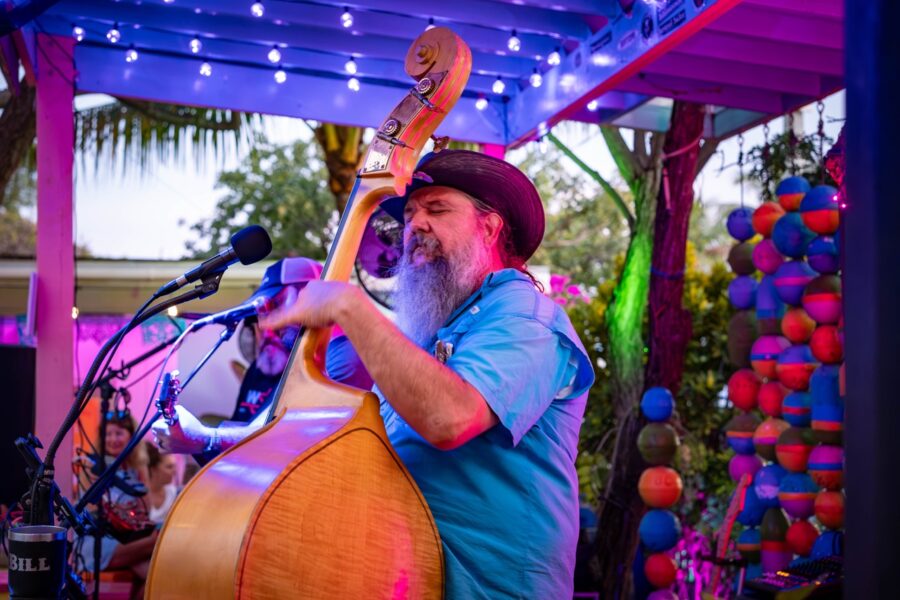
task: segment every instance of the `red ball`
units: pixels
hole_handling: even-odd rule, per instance
[[[754,371],[747,369],[740,369],[733,374],[729,380],[728,385],[728,396],[735,406],[740,409],[746,411],[753,410],[757,404],[757,397],[761,383],[759,378]]]
[[[814,544],[820,533],[813,524],[805,520],[799,520],[791,524],[786,535],[786,542],[793,553],[805,557],[811,553]]]
[[[777,418],[782,416],[782,406],[784,398],[787,393],[787,389],[777,381],[769,381],[761,385],[757,397],[760,410],[768,416]]]
[[[802,297],[802,303],[809,316],[819,324],[837,324],[842,314],[842,303],[841,280],[837,275],[826,274],[818,276],[807,284]]]
[[[772,202],[765,202],[753,212],[752,223],[755,230],[765,238],[770,238],[772,231],[775,224],[785,213],[784,209],[779,204]]]
[[[803,308],[797,307],[791,307],[787,309],[781,322],[781,330],[783,334],[788,340],[794,344],[804,344],[808,342],[816,327],[816,323],[809,316]]]
[[[682,493],[683,485],[680,475],[673,469],[663,466],[649,467],[643,472],[639,480],[639,493],[645,504],[653,508],[669,508],[678,501]]]
[[[823,325],[816,328],[810,339],[809,345],[814,357],[818,360],[825,364],[834,364],[839,363],[844,359],[843,339],[843,335],[837,326],[833,325]]]
[[[814,508],[816,517],[822,525],[830,529],[838,529],[842,527],[844,523],[845,499],[842,491],[835,491],[823,490],[816,496]]]
[[[775,449],[777,441],[781,433],[790,427],[790,426],[785,420],[770,417],[761,423],[754,434],[754,443],[758,455],[769,461],[774,461],[776,457]]]
[[[789,471],[799,473],[807,470],[809,456],[813,449],[813,439],[811,430],[807,428],[790,427],[779,435],[776,445],[776,456],[779,464]]]
[[[764,239],[754,246],[752,254],[752,259],[755,267],[764,273],[773,276],[784,261],[784,257],[777,249],[771,239]]]
[[[649,556],[645,561],[644,568],[645,574],[648,580],[654,587],[661,588],[666,588],[672,585],[675,579],[677,572],[677,568],[675,562],[668,554],[662,553],[657,553]]]

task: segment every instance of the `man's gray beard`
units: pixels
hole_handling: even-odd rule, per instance
[[[397,267],[398,287],[393,296],[394,309],[397,315],[397,325],[409,338],[421,347],[426,347],[438,330],[443,326],[450,314],[480,286],[489,270],[489,257],[487,249],[482,243],[465,246],[455,257],[433,252],[440,250],[440,244],[434,239],[414,240],[405,250]],[[418,245],[424,245],[434,258],[418,266],[413,264],[413,252]]]

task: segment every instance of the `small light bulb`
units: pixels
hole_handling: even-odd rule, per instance
[[[488,105],[488,101],[487,99],[483,97],[479,97],[475,102],[475,106],[477,110],[482,111],[486,109]]]
[[[534,71],[529,78],[530,85],[535,88],[541,87],[543,81],[542,76],[535,67]]]
[[[80,312],[79,309],[75,306],[73,306],[71,310],[71,316],[73,320],[76,320],[79,316]]]
[[[345,71],[349,74],[354,75],[358,72],[358,68],[357,64],[352,56],[345,64]]]
[[[194,37],[190,43],[190,49],[192,53],[196,54],[200,52],[202,48],[202,43],[198,37]]]
[[[172,306],[167,309],[167,312],[168,316],[173,317],[177,317],[179,313],[178,312],[178,307],[176,306]]]
[[[428,24],[425,29],[427,31],[432,29],[435,27],[434,20],[433,18],[429,18]]]
[[[264,16],[265,12],[264,6],[263,6],[262,2],[257,1],[252,4],[251,8],[251,12],[254,17],[260,18]]]
[[[275,72],[274,77],[275,81],[279,84],[283,84],[286,80],[287,76],[286,77],[286,73],[283,69],[279,69]]]
[[[547,60],[548,64],[552,66],[558,66],[561,62],[561,56],[558,47],[548,55]]]
[[[201,76],[210,77],[212,73],[212,68],[211,64],[207,62],[203,62],[200,67],[199,72]]]
[[[502,94],[505,89],[505,84],[499,75],[492,85],[492,91],[496,94]]]
[[[280,50],[277,47],[273,46],[273,48],[268,52],[267,57],[271,63],[276,64],[280,62],[282,57]]]
[[[604,67],[615,65],[617,61],[615,57],[609,54],[603,53],[599,53],[592,56],[591,60],[594,65]]]
[[[509,50],[513,52],[519,52],[521,48],[521,40],[517,37],[516,30],[513,30],[508,40],[507,45]]]
[[[132,45],[126,52],[126,62],[130,63],[137,62],[139,55],[135,48]]]
[[[348,7],[345,7],[343,12],[340,18],[341,23],[344,28],[349,28],[353,26],[354,20],[352,15],[350,12]]]
[[[599,107],[599,103],[596,99],[595,100],[591,100],[586,106],[588,111],[593,112],[597,111]]]
[[[170,4],[174,2],[174,0],[163,0],[165,4]]]
[[[78,26],[73,26],[72,33],[73,37],[77,42],[81,42],[85,36],[85,31],[82,27]]]
[[[118,28],[118,22],[107,32],[106,37],[110,43],[117,43],[121,38],[121,34]]]
[[[351,77],[347,83],[348,88],[357,93],[360,89],[360,84],[359,80],[355,77]]]

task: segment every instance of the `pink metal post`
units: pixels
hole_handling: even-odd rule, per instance
[[[73,335],[72,308],[74,304],[73,211],[73,177],[74,131],[73,108],[74,85],[74,39],[37,34],[37,170],[38,174],[37,191],[38,216],[36,258],[38,277],[36,312],[37,351],[36,356],[36,434],[46,447],[51,441],[73,401]],[[70,495],[72,488],[72,441],[69,435],[58,450],[55,462],[57,483],[64,494]]]
[[[482,148],[482,152],[487,155],[497,158],[504,159],[505,155],[506,147],[502,145],[496,144],[483,144]]]

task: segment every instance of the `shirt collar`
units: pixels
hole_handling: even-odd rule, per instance
[[[463,312],[467,310],[475,303],[488,293],[488,290],[499,286],[509,281],[516,280],[531,281],[527,275],[518,270],[510,268],[506,268],[488,274],[481,286],[455,310],[451,314],[442,327],[444,329],[454,322]]]

